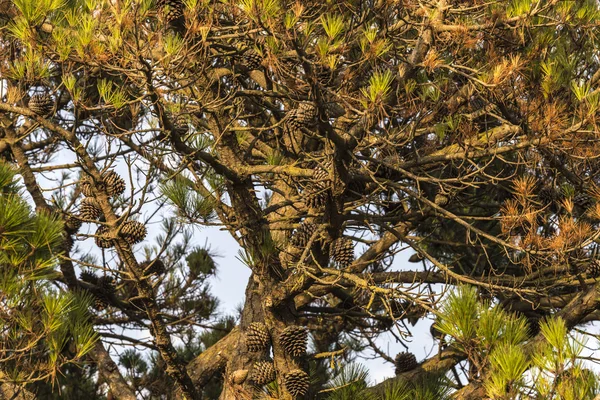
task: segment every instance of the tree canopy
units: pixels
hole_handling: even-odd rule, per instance
[[[335,1],[241,0],[0,0],[0,361],[0,392],[25,398],[210,399],[407,399],[595,399],[600,389],[584,346],[599,347],[589,325],[600,318],[600,260],[598,256],[600,205],[598,110],[600,106],[599,7],[596,1],[362,0]],[[239,315],[221,315],[207,281],[219,268],[209,243],[201,247],[194,236],[202,226],[225,229],[240,246],[240,260],[251,273]],[[378,340],[384,333],[403,343],[411,337],[414,325],[427,319],[433,322],[431,344],[437,343],[440,351],[420,361],[410,352],[389,355]],[[366,349],[395,366],[396,376],[371,386],[366,370],[354,363]]]

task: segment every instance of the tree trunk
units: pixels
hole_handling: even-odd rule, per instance
[[[135,394],[131,388],[126,382],[118,370],[117,366],[110,356],[107,350],[102,345],[101,341],[97,341],[91,356],[96,363],[99,373],[102,378],[108,385],[113,393],[118,393],[117,398],[120,400],[137,400]]]
[[[258,360],[267,356],[267,350],[265,354],[251,353],[247,347],[244,332],[251,322],[264,322],[264,317],[263,312],[262,297],[258,289],[258,283],[254,280],[255,275],[251,274],[246,290],[246,298],[239,329],[238,340],[220,352],[226,360],[225,375],[220,400],[240,400],[248,398],[252,398],[252,388],[247,379],[240,381],[235,381],[236,371],[249,371],[253,363]]]

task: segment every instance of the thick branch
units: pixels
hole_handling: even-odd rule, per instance
[[[457,364],[466,359],[466,354],[450,348],[444,350],[440,353],[424,361],[416,368],[410,371],[398,375],[392,378],[387,379],[373,387],[370,389],[376,394],[383,395],[387,386],[391,384],[395,381],[411,381],[430,375],[436,375],[443,374]]]

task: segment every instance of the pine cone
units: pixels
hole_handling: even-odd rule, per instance
[[[93,184],[91,178],[87,177],[80,180],[79,186],[82,193],[85,197],[92,197],[94,196],[93,189]]]
[[[312,178],[313,182],[319,182],[330,181],[330,172],[328,171],[332,170],[333,166],[332,162],[331,161],[327,161],[322,165],[318,165]]]
[[[98,285],[99,278],[93,271],[87,270],[85,270],[80,273],[80,277],[79,278],[81,281],[95,285]]]
[[[304,194],[305,196],[305,203],[308,208],[319,209],[324,209],[327,203],[329,196],[328,188],[318,188],[310,188],[306,190]]]
[[[318,114],[317,109],[312,102],[301,102],[297,108],[290,111],[288,113],[287,123],[289,128],[293,131],[302,131],[302,128],[310,129],[314,129],[316,125],[317,121]]]
[[[345,268],[349,266],[354,260],[354,248],[352,240],[348,238],[342,237],[335,240],[335,241],[330,244],[330,257],[339,268]]]
[[[329,196],[329,191],[331,187],[331,183],[329,171],[332,169],[332,165],[331,161],[327,161],[324,165],[320,165],[316,168],[310,183],[305,191],[305,202],[308,208],[323,208],[325,205]]]
[[[189,131],[189,127],[188,122],[183,114],[173,118],[173,133],[179,136],[185,136]]]
[[[293,370],[284,375],[284,383],[285,387],[290,394],[295,398],[304,396],[308,391],[310,383],[310,379],[307,373],[301,370]]]
[[[144,224],[137,221],[128,221],[123,224],[120,233],[121,237],[130,245],[138,243],[144,240],[147,234],[147,230]]]
[[[101,311],[105,310],[108,304],[107,303],[105,300],[99,297],[95,297],[93,306],[96,310]]]
[[[28,104],[29,109],[38,115],[43,116],[47,116],[53,111],[54,107],[54,103],[50,95],[46,94],[36,94],[30,97]]]
[[[592,278],[596,278],[600,277],[600,260],[596,259],[592,259],[587,266],[586,271],[585,270],[587,277]]]
[[[105,276],[98,277],[97,284],[99,291],[104,295],[108,296],[112,296],[116,292],[116,288],[114,278],[110,276],[105,275]]]
[[[345,115],[346,111],[344,107],[341,104],[333,102],[330,102],[325,104],[325,111],[327,115],[328,118],[337,118],[342,116]]]
[[[295,117],[296,121],[300,124],[306,127],[314,127],[317,121],[318,113],[317,109],[312,102],[301,102],[296,110]]]
[[[145,274],[147,275],[154,274],[159,274],[157,275],[163,274],[166,270],[166,268],[163,262],[159,259],[154,259],[156,260],[148,260],[141,263],[140,262],[140,266]]]
[[[317,224],[304,222],[300,226],[293,235],[291,239],[291,244],[295,247],[300,248],[304,248],[308,243],[310,239],[314,233],[317,229]]]
[[[263,57],[259,53],[252,49],[245,51],[240,58],[240,62],[250,71],[259,69],[262,67]]]
[[[579,207],[583,209],[587,209],[594,205],[594,201],[591,195],[585,192],[580,192],[576,194],[575,194],[573,198],[573,201],[574,205]]]
[[[95,294],[95,301],[94,308],[100,311],[104,310],[109,303],[111,298],[116,291],[116,289],[113,278],[109,276],[103,276],[98,278],[96,284],[98,288]]]
[[[269,361],[260,361],[255,363],[251,375],[249,379],[257,385],[262,386],[268,384],[276,379],[276,371],[273,363]]]
[[[71,214],[67,214],[64,218],[64,225],[68,232],[72,234],[76,233],[80,229],[82,225],[82,221],[78,218],[75,216]]]
[[[401,352],[396,355],[395,362],[396,369],[395,370],[396,375],[409,371],[417,367],[417,363],[415,355],[409,352]]]
[[[550,186],[544,186],[539,190],[537,195],[543,205],[551,204],[555,202],[558,198],[558,194],[554,187]]]
[[[83,199],[80,205],[80,212],[79,216],[83,219],[88,220],[96,220],[102,215],[102,211],[100,206],[96,199],[91,197],[88,197]]]
[[[100,248],[109,248],[113,247],[113,243],[112,240],[107,237],[109,230],[109,228],[103,225],[96,230],[95,236],[95,241],[96,245]]]
[[[246,335],[246,343],[249,351],[256,352],[265,351],[270,343],[270,336],[268,331],[264,323],[258,322],[254,322],[249,325]]]
[[[440,192],[438,192],[435,197],[434,202],[437,205],[442,207],[447,205],[448,204],[450,199],[448,195],[444,193]]]
[[[69,253],[71,252],[74,246],[74,241],[72,236],[70,235],[66,235],[63,244],[64,242],[64,247],[63,247],[66,252]]]
[[[183,8],[169,8],[169,9],[165,16],[165,22],[169,25],[177,25],[182,23],[184,15],[183,14]]]
[[[308,332],[305,327],[294,325],[289,326],[280,334],[279,341],[282,346],[287,353],[295,357],[303,356],[306,352],[308,336]]]
[[[287,115],[287,126],[289,130],[293,132],[302,131],[302,129],[304,125],[303,124],[299,122],[297,115],[298,111],[297,109],[292,109],[294,110],[289,111]]]
[[[182,0],[162,0],[159,4],[162,10],[164,17],[166,23],[170,25],[177,25],[182,23],[184,18],[183,10],[185,6]]]
[[[318,84],[325,87],[329,87],[334,85],[335,80],[335,76],[333,71],[327,66],[314,66],[315,73]]]
[[[534,337],[538,335],[540,332],[540,325],[541,319],[539,316],[531,317],[527,317],[526,315],[527,321],[527,327],[528,333],[530,337]]]
[[[109,197],[114,197],[119,195],[123,193],[126,189],[126,185],[124,179],[114,171],[109,171],[103,174],[102,179],[106,187],[106,192]]]

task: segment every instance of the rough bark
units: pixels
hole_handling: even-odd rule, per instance
[[[102,378],[102,380],[108,384],[112,393],[120,400],[136,400],[136,397],[133,391],[126,382],[120,373],[117,366],[108,353],[101,342],[96,342],[91,358],[96,362],[99,373]]]
[[[454,349],[448,348],[434,356],[420,363],[418,367],[410,371],[403,373],[391,378],[387,379],[371,388],[374,393],[378,395],[383,395],[387,386],[391,384],[395,381],[410,381],[429,375],[436,375],[443,374],[460,362],[466,359],[466,355],[463,353]]]
[[[223,338],[213,345],[204,351],[188,364],[187,369],[190,376],[194,383],[198,387],[202,387],[216,374],[222,371],[225,367],[227,363],[229,355],[232,354],[243,339],[242,333],[240,327],[236,327]]]
[[[36,398],[34,394],[18,386],[13,384],[6,383],[1,385],[0,386],[0,399],[7,400],[32,400]]]
[[[233,400],[242,399],[252,395],[252,388],[246,381],[235,383],[232,378],[235,371],[249,370],[252,364],[267,355],[249,352],[246,344],[244,332],[247,327],[253,322],[264,322],[263,305],[263,297],[259,291],[258,284],[252,275],[249,280],[246,290],[246,297],[240,325],[236,334],[233,332],[216,344],[221,344],[217,353],[222,355],[226,362],[223,389],[220,400]],[[193,362],[198,366],[198,359]],[[238,340],[233,340],[236,336]],[[203,374],[195,374],[198,376]]]

